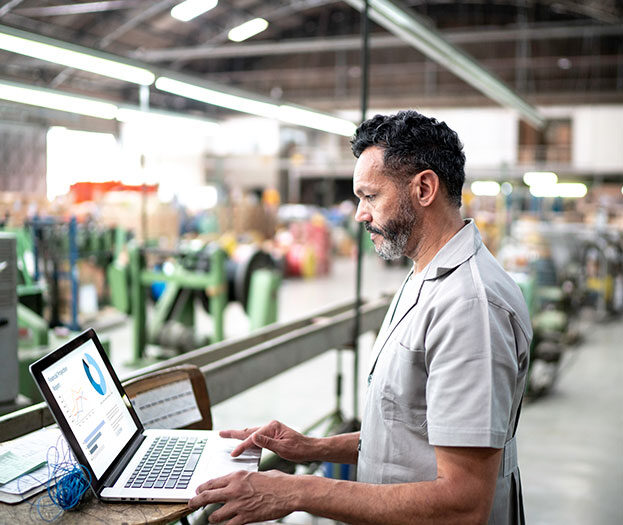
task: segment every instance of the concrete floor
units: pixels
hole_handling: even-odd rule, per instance
[[[623,322],[617,320],[601,324],[591,323],[584,342],[566,353],[555,387],[550,395],[524,405],[519,428],[519,459],[522,476],[527,523],[533,525],[566,525],[623,524]],[[331,351],[213,407],[215,429],[236,428],[262,424],[272,419],[279,419],[300,430],[335,408],[335,376],[338,359],[337,352]],[[354,297],[354,260],[336,260],[330,276],[308,280],[285,280],[280,291],[280,321],[292,320],[336,302]],[[398,287],[407,271],[405,267],[388,267],[373,255],[365,259],[363,296],[372,298]],[[129,356],[130,329],[122,328],[111,333],[113,364],[122,371]],[[342,363],[345,379],[342,407],[347,416],[353,414],[352,373],[352,355],[342,351]],[[226,312],[226,334],[230,336],[248,330],[242,309],[233,303]],[[373,335],[362,337],[359,405],[362,399]],[[298,513],[286,519],[287,523],[329,523]]]
[[[532,525],[623,524],[623,321],[618,319],[600,324],[591,324],[581,345],[567,352],[561,366],[558,380],[552,393],[546,397],[524,405],[518,432],[519,457],[527,522]]]

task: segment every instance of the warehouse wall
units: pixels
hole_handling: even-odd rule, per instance
[[[467,172],[485,174],[490,171],[493,177],[496,173],[495,168],[506,166],[514,166],[518,164],[519,138],[518,134],[520,117],[516,111],[500,107],[450,108],[436,107],[438,108],[415,108],[422,113],[444,121],[457,132],[464,143],[467,160]],[[547,119],[570,119],[572,123],[571,136],[571,159],[570,168],[591,173],[623,171],[623,135],[622,131],[623,113],[623,105],[598,105],[564,106],[542,106],[539,109]],[[396,113],[397,108],[371,110],[368,115]],[[348,112],[343,115],[355,121],[359,118],[356,112]]]
[[[0,122],[0,191],[17,191],[45,196],[46,192],[46,127],[25,124]]]
[[[212,127],[207,127],[200,124],[169,122],[166,127],[156,127],[146,122],[125,123],[121,128],[120,141],[123,158],[124,172],[110,175],[114,179],[120,179],[129,184],[160,183],[159,195],[164,200],[171,200],[175,194],[206,184],[204,156],[213,143],[215,131]]]
[[[515,111],[502,108],[437,109],[426,108],[420,111],[424,114],[433,116],[439,120],[445,121],[452,129],[456,131],[463,142],[467,158],[465,169],[495,167],[505,164],[513,164],[517,161],[518,130],[517,115]]]
[[[573,152],[573,166],[590,171],[614,171],[619,172],[623,171],[623,106],[605,106],[581,106],[573,109],[573,134],[572,138]]]
[[[227,120],[221,123],[219,131],[208,151],[210,156],[209,165],[219,165],[219,172],[212,175],[221,178],[230,189],[241,191],[261,187],[276,187],[278,175],[279,125],[277,121],[267,119],[250,117],[240,117]],[[214,160],[220,158],[220,163]]]

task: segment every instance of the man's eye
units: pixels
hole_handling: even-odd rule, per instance
[[[364,198],[369,201],[374,200],[374,198],[377,196],[375,195],[365,195]]]

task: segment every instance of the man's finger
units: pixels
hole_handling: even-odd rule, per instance
[[[225,505],[210,514],[209,519],[210,523],[219,523],[232,518],[236,519],[237,512],[234,507],[231,503],[226,503]]]
[[[203,483],[197,487],[196,492],[198,494],[204,491],[213,489],[222,488],[228,485],[229,481],[229,475],[211,479]]]
[[[230,521],[228,521],[226,525],[243,525],[251,522],[247,520],[239,515],[235,515]]]
[[[222,503],[227,501],[227,497],[225,493],[225,489],[220,489],[206,490],[198,494],[192,498],[188,502],[188,507],[195,509],[205,506],[211,503]]]
[[[219,436],[224,438],[245,439],[254,432],[260,428],[258,426],[253,428],[248,428],[240,430],[223,430],[219,432]]]
[[[255,433],[250,436],[240,443],[237,447],[232,450],[231,455],[233,457],[237,457],[241,454],[248,449],[256,446],[254,439]]]

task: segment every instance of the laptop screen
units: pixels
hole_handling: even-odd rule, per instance
[[[92,338],[83,338],[84,342],[59,359],[41,370],[41,375],[66,421],[91,469],[97,478],[101,478],[136,432],[138,428],[107,366]]]

